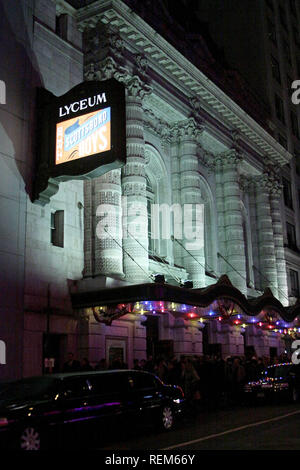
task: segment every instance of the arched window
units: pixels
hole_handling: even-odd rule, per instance
[[[148,225],[148,245],[149,255],[153,255],[155,252],[155,245],[154,240],[152,236],[152,206],[155,202],[155,195],[153,187],[148,176],[146,174],[146,191],[147,203]]]

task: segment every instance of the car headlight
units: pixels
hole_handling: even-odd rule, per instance
[[[9,425],[8,424],[8,422],[7,418],[3,417],[0,417],[0,427],[5,426]]]
[[[173,402],[177,404],[179,404],[183,402],[185,400],[178,398],[174,399],[173,398]]]

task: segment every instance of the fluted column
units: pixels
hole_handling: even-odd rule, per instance
[[[267,287],[271,288],[273,295],[277,297],[278,295],[277,271],[275,251],[274,236],[272,221],[270,202],[270,190],[274,186],[266,174],[265,174],[257,179],[256,184],[256,198],[257,210],[258,232],[258,242],[261,279],[260,285],[263,289]]]
[[[178,126],[177,124],[172,127],[171,132],[171,170],[172,174],[171,178],[172,186],[172,204],[177,204],[181,206],[181,186],[180,169],[179,146],[179,138],[178,140],[179,133]],[[175,241],[173,245],[173,253],[175,264],[179,266],[183,266],[182,253],[182,249],[180,245]],[[174,237],[180,236],[183,229],[182,224],[182,220],[179,220],[179,217],[175,218],[174,216],[174,224],[173,228],[174,232]]]
[[[116,169],[90,181],[85,181],[85,264],[84,275],[89,276],[101,275],[112,276],[123,276],[122,226],[121,185],[121,169]],[[97,80],[101,81],[112,78],[122,81],[128,80],[128,71],[120,65],[122,61],[124,45],[117,28],[99,23],[93,28],[87,28],[84,33],[84,80]]]
[[[122,220],[121,197],[121,169],[115,169],[97,178],[93,182],[94,188],[93,195],[96,206],[96,214],[97,220],[95,244],[95,269],[94,274],[115,275],[123,275],[122,256]]]
[[[282,187],[278,184],[274,184],[271,190],[270,197],[270,205],[273,229],[274,237],[274,243],[276,263],[277,272],[278,294],[279,299],[283,305],[288,305],[288,290],[287,277],[286,264],[284,252],[283,232],[280,209],[280,202]]]
[[[234,286],[245,294],[247,293],[246,276],[245,243],[243,229],[243,222],[241,210],[241,201],[238,166],[241,159],[240,155],[236,150],[232,150],[223,155],[223,180],[224,202],[224,225],[226,241],[226,258],[228,262],[226,268],[226,272]]]
[[[217,222],[217,226],[218,248],[219,252],[224,256],[226,255],[226,236],[225,232],[224,211],[224,196],[223,173],[223,162],[222,157],[216,157],[215,162],[215,171],[216,193]],[[227,273],[227,267],[223,258],[219,258],[218,263],[218,270],[221,275]]]
[[[151,88],[143,83],[138,77],[132,77],[127,83],[126,106],[127,159],[122,171],[123,211],[124,209],[123,222],[123,246],[124,250],[123,257],[124,274],[126,279],[135,282],[150,281],[147,277],[149,267],[148,254],[148,227],[145,170],[145,147],[143,121],[143,117],[142,100],[145,95],[151,92]]]
[[[186,249],[182,253],[183,264],[189,274],[191,280],[193,281],[194,287],[201,287],[205,286],[205,266],[204,243],[204,207],[201,199],[200,178],[198,169],[197,146],[197,141],[200,131],[193,118],[179,124],[180,140],[180,171],[181,193],[181,200],[183,215],[183,244]]]
[[[85,268],[84,272],[85,276],[106,275],[108,276],[112,275],[123,276],[122,257],[122,220],[121,197],[121,169],[116,169],[90,181],[85,181],[85,241],[84,245],[85,259]]]

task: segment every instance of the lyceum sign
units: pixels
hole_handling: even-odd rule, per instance
[[[125,120],[125,91],[123,85],[112,79],[104,82],[85,82],[77,86],[61,97],[55,97],[44,89],[39,94],[39,115],[38,120],[40,124],[38,130],[39,139],[38,144],[38,169],[36,177],[35,193],[34,198],[39,200],[43,204],[47,203],[49,199],[58,189],[58,182],[70,179],[84,179],[98,176],[110,170],[121,166],[125,163],[126,153]],[[46,170],[48,179],[45,177]]]

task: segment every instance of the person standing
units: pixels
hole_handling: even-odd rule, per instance
[[[63,372],[70,372],[79,371],[80,369],[80,363],[79,361],[74,359],[74,355],[71,351],[69,354],[68,352],[68,359],[65,363],[63,367]]]

